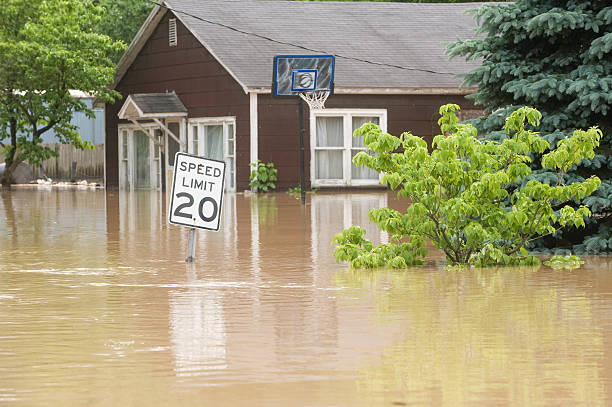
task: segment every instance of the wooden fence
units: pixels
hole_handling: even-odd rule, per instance
[[[47,177],[55,181],[69,181],[74,180],[103,181],[104,175],[104,144],[96,145],[93,150],[86,149],[82,150],[76,149],[74,146],[65,144],[48,144],[47,146],[55,150],[60,156],[45,161],[41,166]]]

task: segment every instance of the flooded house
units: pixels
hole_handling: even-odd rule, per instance
[[[352,131],[366,122],[374,122],[395,136],[407,130],[430,141],[437,132],[438,106],[447,103],[458,103],[466,114],[479,112],[466,97],[475,89],[462,87],[459,75],[476,66],[477,62],[449,61],[443,43],[474,36],[475,20],[467,11],[479,7],[478,3],[456,4],[430,4],[363,2],[321,2],[233,0],[167,0],[155,6],[119,63],[114,88],[124,97],[105,107],[106,143],[106,187],[166,189],[170,185],[175,152],[181,151],[227,162],[226,189],[233,192],[248,189],[251,162],[273,162],[278,171],[277,189],[285,189],[300,184],[299,154],[300,108],[303,117],[306,187],[379,186],[379,174],[356,167],[350,159],[363,148],[363,141],[352,138]],[[322,109],[311,109],[297,97],[276,97],[272,96],[273,62],[276,55],[324,55],[335,56],[333,91]]]

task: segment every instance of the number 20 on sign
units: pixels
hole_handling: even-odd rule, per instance
[[[178,152],[175,157],[171,199],[169,211],[169,223],[195,228],[219,231],[224,186],[225,162],[209,159]]]

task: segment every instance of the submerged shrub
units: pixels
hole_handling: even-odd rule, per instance
[[[250,175],[250,181],[249,185],[253,192],[267,192],[272,189],[276,188],[275,182],[277,181],[277,170],[272,162],[264,163],[259,159],[258,162],[249,164],[253,168]]]
[[[549,143],[532,130],[540,123],[541,114],[533,108],[521,107],[505,119],[504,131],[510,136],[501,142],[478,139],[476,128],[469,124],[459,124],[455,113],[460,106],[449,104],[441,107],[439,124],[442,134],[434,138],[431,153],[425,140],[408,132],[396,137],[382,132],[379,126],[369,123],[356,130],[353,136],[362,137],[367,149],[354,157],[354,164],[383,173],[382,181],[398,192],[398,197],[410,199],[410,204],[404,214],[390,208],[372,209],[367,216],[391,237],[391,244],[374,247],[365,237],[362,229],[350,228],[339,234],[333,240],[337,245],[334,255],[337,261],[349,261],[352,267],[367,268],[386,266],[403,267],[421,262],[427,253],[421,246],[425,238],[431,240],[435,247],[444,251],[450,264],[472,264],[476,266],[521,264],[539,264],[539,260],[526,252],[525,247],[532,240],[552,234],[563,228],[584,227],[585,220],[591,213],[585,205],[575,209],[566,203],[585,198],[598,189],[601,181],[595,176],[565,186],[564,175],[570,168],[586,158],[592,158],[603,134],[596,126],[587,130],[576,130],[572,136],[558,143],[556,149],[549,151]],[[557,177],[550,185],[531,178],[530,162],[534,153],[542,154],[542,166],[556,172]]]

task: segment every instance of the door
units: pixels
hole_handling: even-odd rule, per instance
[[[158,189],[162,187],[161,174],[163,147],[163,133],[159,127],[151,126],[139,126],[121,125],[119,128],[119,140],[121,147],[119,150],[119,156],[120,188],[127,189]]]
[[[142,189],[151,187],[151,161],[150,146],[151,140],[142,130],[137,130],[133,132],[133,137],[135,149],[135,174],[134,187]]]

